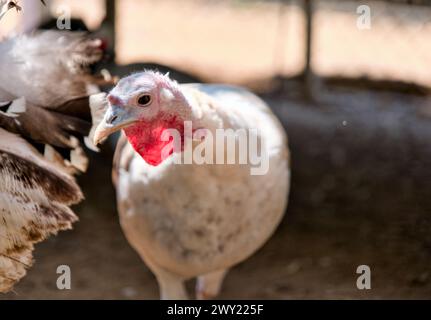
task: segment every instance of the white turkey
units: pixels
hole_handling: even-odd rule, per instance
[[[223,85],[190,84],[180,85],[163,74],[147,71],[122,79],[106,98],[107,110],[103,119],[98,125],[94,137],[95,143],[99,142],[115,131],[123,129],[123,135],[118,144],[114,161],[113,177],[117,192],[118,208],[121,225],[129,242],[156,276],[163,299],[187,299],[184,281],[197,277],[197,298],[213,298],[219,293],[223,279],[229,269],[251,256],[270,238],[281,220],[286,209],[289,186],[289,155],[286,135],[280,123],[263,101],[245,89]],[[200,132],[200,140],[193,141],[189,150],[196,151],[210,136],[215,137],[217,129],[244,129],[256,132],[261,150],[268,158],[268,171],[258,175],[251,175],[253,163],[215,164],[183,161],[186,154],[186,136],[190,136],[184,121],[191,121],[192,133]],[[235,146],[224,145],[220,158],[229,158],[228,152],[241,147],[236,135]],[[180,144],[165,135],[173,129],[182,138]],[[211,161],[216,151],[210,147],[204,151]],[[100,109],[104,102],[103,97],[99,97]],[[218,141],[210,146],[220,146]]]
[[[19,36],[0,42],[0,126],[0,292],[7,292],[26,274],[26,270],[33,264],[32,252],[36,243],[61,230],[70,229],[77,218],[69,206],[77,203],[83,199],[81,191],[71,174],[86,170],[87,162],[81,142],[84,136],[88,135],[91,124],[88,94],[96,92],[95,84],[100,80],[91,77],[89,66],[102,58],[103,54],[100,40],[94,40],[83,35],[51,31]]]

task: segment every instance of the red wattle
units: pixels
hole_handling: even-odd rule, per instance
[[[147,163],[154,166],[157,166],[165,160],[162,156],[170,156],[174,152],[173,139],[172,136],[169,141],[162,141],[162,135],[165,130],[170,129],[175,129],[180,133],[182,142],[184,139],[184,123],[176,117],[166,118],[161,118],[151,121],[141,121],[129,127],[124,130],[129,142],[130,142],[136,152],[138,152]]]

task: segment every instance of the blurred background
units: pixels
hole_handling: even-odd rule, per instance
[[[277,233],[263,249],[228,275],[221,298],[281,299],[358,298],[412,298],[431,299],[431,115],[431,1],[413,1],[251,0],[170,0],[92,0],[82,1],[50,0],[45,10],[38,1],[22,0],[23,14],[9,13],[0,26],[0,38],[29,30],[41,25],[50,26],[49,18],[64,15],[69,9],[74,19],[74,27],[89,30],[109,40],[112,51],[107,67],[112,74],[121,76],[146,67],[156,67],[162,71],[173,70],[172,76],[179,81],[225,82],[248,86],[263,97],[278,116],[288,132],[292,154],[293,181],[289,207],[285,218]],[[89,173],[79,178],[87,199],[76,210],[81,220],[73,231],[64,233],[39,245],[35,253],[36,263],[14,292],[0,298],[13,299],[42,298],[64,299],[68,298],[137,299],[158,298],[157,285],[152,275],[124,239],[117,220],[114,193],[110,180],[112,150],[109,146],[100,154],[93,154]],[[56,267],[62,263],[72,267],[72,291],[58,291],[56,287]],[[372,273],[372,290],[358,290],[356,268],[364,264],[370,266]],[[365,4],[370,10],[369,26],[362,26],[363,11],[357,9]]]

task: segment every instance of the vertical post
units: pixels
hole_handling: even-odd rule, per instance
[[[285,19],[287,8],[286,10],[285,0],[279,0],[278,15],[277,13],[276,39],[274,57],[274,71],[277,76],[284,76],[285,68],[285,61],[284,63],[285,55],[285,40],[286,42],[285,36],[286,36],[284,31],[285,27]]]
[[[23,10],[22,15],[20,15],[20,31],[27,33],[31,32],[38,28],[40,25],[45,23],[51,19],[51,15],[50,8],[52,4],[49,2],[45,3],[48,5],[44,6],[40,1],[28,0],[22,0],[22,4]]]
[[[107,36],[109,40],[110,46],[112,46],[114,53],[115,53],[116,39],[115,35],[116,33],[116,0],[106,0],[105,3],[106,12],[106,16],[103,23],[105,29],[107,33],[106,37]]]
[[[312,62],[312,55],[313,21],[313,7],[312,0],[304,0],[304,11],[306,19],[306,49],[305,66],[304,71],[306,91],[307,95],[311,98],[312,96],[313,80],[314,76],[313,77]]]

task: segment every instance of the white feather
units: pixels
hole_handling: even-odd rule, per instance
[[[214,280],[214,288],[218,288],[225,271],[249,257],[267,241],[283,217],[287,203],[290,175],[286,134],[280,123],[263,101],[251,93],[241,88],[217,85],[181,85],[181,90],[192,107],[196,126],[207,128],[214,133],[216,129],[259,129],[259,138],[264,141],[269,159],[269,173],[261,176],[251,176],[249,165],[186,165],[174,164],[179,154],[175,154],[156,167],[148,165],[128,144],[120,150],[117,191],[121,224],[128,240],[156,275],[164,298],[178,299],[185,298],[185,291],[181,281],[195,277]]]

